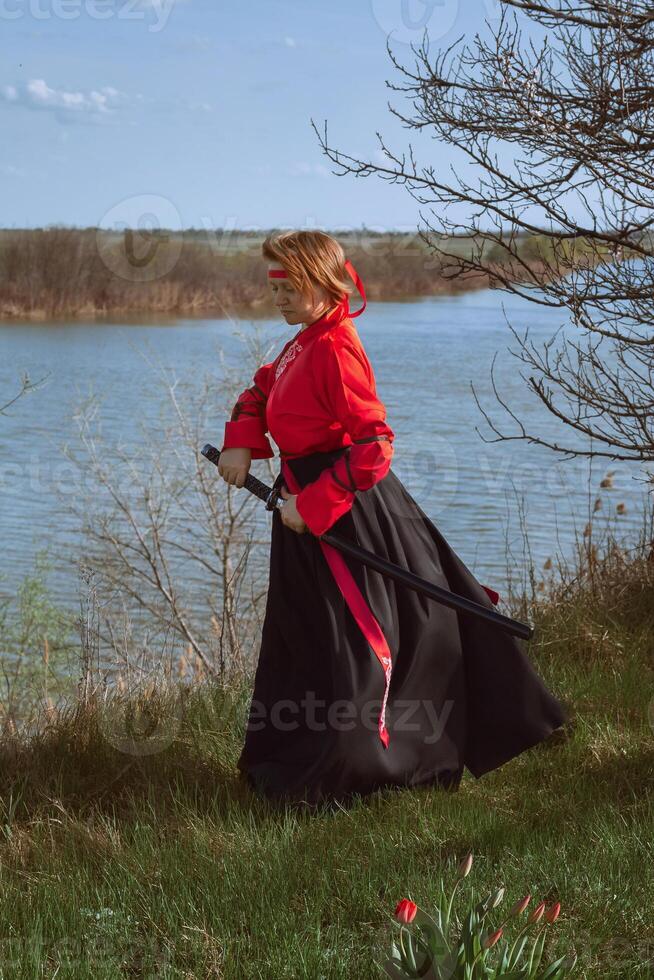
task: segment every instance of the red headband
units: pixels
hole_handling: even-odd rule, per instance
[[[349,297],[346,296],[345,302],[346,308],[346,315],[352,318],[359,316],[365,310],[367,302],[364,285],[356,270],[350,260],[346,260],[345,267],[355,284],[363,301],[363,305],[360,309],[353,313],[349,312]],[[283,270],[269,270],[268,275],[269,278],[288,278],[287,271]]]

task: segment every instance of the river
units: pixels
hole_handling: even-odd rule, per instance
[[[516,433],[519,428],[495,400],[489,372],[494,355],[496,388],[529,432],[567,446],[581,443],[531,396],[521,375],[532,373],[506,349],[518,350],[506,320],[539,349],[561,324],[559,313],[495,291],[485,291],[399,303],[370,303],[363,317],[354,320],[375,371],[378,394],[387,407],[387,420],[395,432],[393,470],[481,582],[503,592],[509,575],[518,580],[526,571],[525,530],[537,578],[546,559],[571,559],[576,533],[580,538],[596,497],[603,499],[598,520],[613,514],[617,533],[629,548],[637,542],[646,490],[641,464],[561,459],[545,448],[522,441],[483,441],[495,439],[474,399],[471,381],[482,405],[503,432]],[[180,380],[180,391],[191,391],[205,374],[216,379],[216,410],[201,439],[221,446],[226,411],[220,407],[221,349],[232,366],[244,359],[243,335],[256,331],[274,345],[269,360],[298,329],[276,321],[236,322],[225,319],[150,319],[146,320],[0,324],[0,404],[15,394],[23,371],[34,381],[48,374],[45,384],[19,399],[0,419],[0,592],[13,597],[23,577],[33,571],[36,552],[48,547],[54,564],[48,580],[52,596],[60,605],[79,608],[76,560],[82,546],[78,521],[66,505],[94,489],[85,481],[85,487],[61,451],[80,443],[75,416],[92,393],[98,400],[96,419],[108,444],[125,444],[137,458],[143,446],[142,423],[154,426],[169,400],[150,361],[153,357]],[[599,482],[612,470],[612,487],[599,490]]]

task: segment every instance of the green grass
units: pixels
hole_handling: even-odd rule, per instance
[[[654,765],[652,659],[654,564],[643,559],[600,568],[565,601],[549,596],[530,612],[537,630],[528,652],[541,676],[574,715],[566,737],[553,738],[476,781],[467,771],[457,793],[428,789],[380,792],[345,809],[277,809],[253,795],[236,777],[235,764],[242,743],[249,692],[247,686],[227,694],[206,685],[179,693],[175,702],[153,694],[151,703],[170,744],[152,755],[129,755],[114,748],[110,714],[95,706],[70,708],[27,744],[7,735],[0,745],[0,977],[114,978],[118,977],[243,978],[383,978],[397,900],[406,896],[428,911],[442,877],[448,889],[459,861],[472,850],[473,870],[458,888],[454,910],[463,919],[473,887],[477,898],[504,884],[505,898],[488,925],[498,925],[509,907],[529,891],[533,903],[561,901],[561,916],[549,929],[545,961],[574,947],[580,956],[574,977],[639,979],[654,976],[654,923],[651,915]]]

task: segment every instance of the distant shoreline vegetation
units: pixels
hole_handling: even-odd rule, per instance
[[[275,313],[267,288],[260,246],[266,232],[210,230],[157,231],[121,230],[52,226],[42,229],[0,229],[0,320],[46,321],[51,319],[119,315],[133,316],[141,314],[267,317]],[[490,276],[473,272],[454,275],[441,256],[434,253],[419,235],[364,230],[333,233],[341,242],[363,278],[369,301],[392,301],[458,293],[493,286]],[[526,237],[520,253],[524,264],[515,273],[515,278],[525,278],[525,268],[542,267],[538,235]],[[462,256],[475,248],[474,240],[453,237],[445,243],[449,251]],[[496,260],[503,276],[513,278],[499,247]],[[355,290],[351,303],[353,310],[360,305]]]

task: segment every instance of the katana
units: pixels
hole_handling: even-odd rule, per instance
[[[331,532],[327,532],[316,537],[366,565],[420,593],[456,610],[476,616],[522,639],[528,640],[532,638],[534,631],[533,626],[521,622],[434,584],[411,572],[370,552]],[[285,500],[277,490],[263,483],[248,472],[243,487],[264,502],[268,511],[284,506]],[[208,443],[200,451],[209,461],[218,466],[221,453],[216,447]]]

